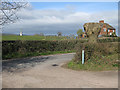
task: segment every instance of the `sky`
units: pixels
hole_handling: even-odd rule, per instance
[[[57,35],[57,32],[62,32],[63,35],[69,35],[74,34],[75,36],[78,29],[83,29],[83,31],[84,31],[83,27],[84,23],[91,22],[99,22],[99,20],[104,20],[106,24],[107,23],[111,25],[118,30],[118,3],[116,2],[33,2],[29,3],[30,6],[17,12],[18,17],[19,15],[20,20],[13,24],[5,25],[3,29],[3,33],[17,34],[21,31],[26,35],[31,35],[43,33],[46,35]]]

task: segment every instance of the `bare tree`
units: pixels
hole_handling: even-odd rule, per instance
[[[25,8],[28,4],[27,2],[23,0],[18,0],[20,1],[16,0],[18,1],[8,0],[1,0],[3,1],[0,0],[0,25],[3,25],[9,23],[14,23],[17,19],[18,21],[18,15],[17,17],[16,12],[20,10],[21,8]]]

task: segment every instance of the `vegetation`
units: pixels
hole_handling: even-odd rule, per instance
[[[16,56],[12,55],[12,53],[17,53],[21,54],[22,53],[24,54],[28,52],[34,52],[32,53],[36,52],[43,53],[43,52],[45,53],[51,51],[49,52],[60,51],[70,51],[75,50],[75,45],[77,49],[77,47],[80,47],[80,44],[83,45],[81,44],[88,41],[86,39],[82,39],[78,40],[77,39],[71,40],[72,39],[68,40],[53,40],[55,39],[51,40],[53,39],[49,40],[51,39],[47,40],[34,40],[33,42],[32,38],[31,40],[32,36],[27,36],[22,38],[24,39],[20,41],[11,39],[10,41],[10,35],[9,37],[9,41],[7,40],[8,41],[4,40],[2,42],[2,47],[3,59],[13,58]],[[119,40],[120,42],[120,37],[119,39],[117,38],[109,39],[110,38],[106,39],[100,39],[97,41],[102,43],[107,42],[117,42]],[[25,41],[28,39],[30,41]],[[16,37],[15,35],[14,38]],[[35,37],[37,37],[36,35]]]
[[[84,33],[82,29],[79,29],[77,32],[78,37],[82,37],[83,32]]]
[[[80,70],[78,69],[87,70],[113,70],[118,68],[118,62],[115,61],[118,60],[118,54],[119,52],[118,47],[118,43],[116,42],[111,42],[112,39],[113,41],[118,40],[119,42],[119,38],[112,38],[102,39],[98,39],[99,31],[100,33],[101,28],[99,23],[86,23],[85,25],[84,23],[84,28],[86,33],[88,37],[88,42],[82,43],[78,43],[76,47],[76,54],[73,60],[68,63],[67,66],[69,68],[75,69]],[[84,58],[85,60],[85,65],[81,64],[82,58],[82,50],[86,51],[85,52],[85,56]],[[109,40],[108,41],[108,42],[105,41]]]
[[[86,64],[81,64],[81,61],[77,62],[79,63],[74,62],[74,60],[73,60],[66,64],[67,67],[71,69],[78,70],[83,70],[94,71],[98,71],[113,70],[118,70],[118,65],[119,67],[118,60],[118,54],[112,54],[114,55],[102,56],[100,57],[102,58],[97,57],[90,59],[86,62],[84,63]]]
[[[25,2],[22,2],[22,0],[18,1],[20,2],[12,1],[12,2],[8,0],[2,0],[4,1],[0,0],[3,2],[0,2],[0,7],[1,5],[0,9],[0,13],[2,16],[2,18],[0,18],[0,25],[2,25],[2,26],[9,23],[13,23],[17,20],[18,20],[19,17],[18,16],[16,13],[20,10],[28,6],[28,4],[25,0]]]
[[[63,33],[59,32],[57,33],[59,37],[63,35],[61,34]]]
[[[112,35],[112,37],[116,37],[116,33],[114,33],[116,32],[112,33],[111,37]]]
[[[100,71],[105,70],[116,70],[118,66],[118,56],[117,56],[119,52],[118,47],[118,41],[120,41],[120,38],[118,37],[113,37],[109,38],[107,37],[103,39],[98,39],[97,42],[99,43],[89,43],[87,39],[66,39],[66,37],[60,36],[62,37],[54,36],[42,36],[38,35],[30,36],[22,36],[22,37],[14,35],[3,35],[2,47],[2,51],[3,55],[2,56],[3,60],[6,59],[19,58],[37,56],[42,55],[46,55],[63,53],[67,53],[76,52],[76,54],[73,60],[66,64],[68,65],[65,65],[69,68],[77,70],[91,70],[95,71],[100,70]],[[81,50],[84,49],[85,49],[85,63],[83,66],[81,63]],[[25,41],[28,40],[30,41]]]
[[[108,42],[102,41],[104,39],[101,39],[101,41],[102,42],[94,43],[87,42],[83,43],[78,43],[76,47],[76,54],[73,60],[68,63],[67,66],[69,68],[79,70],[94,70],[92,71],[99,70],[117,70],[119,65],[118,60],[118,52],[119,54],[118,44],[120,43],[116,42],[110,42],[110,41]],[[85,64],[83,65],[81,64],[82,58],[82,52],[83,48],[85,51]]]
[[[77,45],[76,50],[77,48],[76,52],[75,59],[74,58],[75,62],[78,62],[82,60],[82,51],[84,48],[85,52],[85,61],[88,61],[89,59],[97,57],[100,58],[103,56],[111,55],[114,54],[118,53],[118,43],[116,43],[118,42],[114,43],[108,42],[110,43],[82,43],[84,44],[81,43]]]
[[[84,28],[88,38],[88,41],[91,43],[96,43],[98,38],[99,32],[100,34],[101,27],[100,23],[85,23],[84,26]]]
[[[24,56],[24,55],[26,56],[30,56],[28,55],[32,56],[33,55],[33,56],[37,54],[36,53],[40,55],[40,54],[51,52],[49,53],[60,51],[68,52],[71,51],[75,51],[75,45],[79,42],[80,42],[82,43],[87,41],[83,40],[62,40],[60,41],[2,41],[2,55],[3,53],[2,58],[5,59],[16,58],[17,56],[20,57],[18,56],[20,55]],[[16,55],[14,54],[19,54],[19,55]],[[33,54],[31,54],[32,52]]]
[[[69,39],[68,36],[60,36],[62,37],[54,36],[42,36],[38,34],[39,35],[35,35],[31,36],[33,35],[29,36],[26,36],[22,35],[24,36],[12,35],[2,35],[2,40],[5,41],[6,40],[7,41],[20,40],[28,40],[33,41],[33,40],[37,41],[44,40],[45,42],[45,40],[49,41],[53,41],[54,39],[54,41],[59,40],[86,40],[86,38],[83,39],[79,38],[75,38],[77,39],[73,38],[76,37],[72,35],[72,37],[71,35]],[[107,38],[98,39],[98,42],[116,42],[120,41],[120,37],[105,37]]]
[[[72,37],[71,35],[69,39],[68,36],[45,36],[41,34],[34,34],[36,35],[33,35],[29,36],[31,35],[27,36],[29,35],[24,36],[23,34],[23,36],[15,35],[2,35],[2,40],[38,40],[36,41],[43,40],[50,40],[48,41],[57,40],[77,40],[80,38],[75,38],[73,37],[77,37],[72,35]]]
[[[3,35],[2,38],[2,40],[66,40],[68,38],[63,36],[62,37],[54,36],[50,36],[36,35],[31,36],[33,35],[29,36],[25,35],[27,36],[22,35],[24,36],[12,35]]]

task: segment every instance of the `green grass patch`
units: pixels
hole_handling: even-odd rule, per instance
[[[2,40],[8,40],[6,41],[15,40],[38,40],[36,41],[43,40],[49,40],[47,41],[58,40],[87,40],[87,38],[80,38],[78,39],[76,36],[76,39],[72,37],[71,38],[66,36],[60,36],[62,37],[54,36],[47,36],[33,35],[25,35],[21,36],[17,35],[4,35],[3,33],[2,38]],[[98,42],[116,42],[120,41],[120,37],[111,37],[109,38],[102,38],[98,39]],[[70,39],[68,39],[68,38],[69,38]]]
[[[42,53],[44,52],[41,53],[35,52],[23,53],[25,54],[17,53],[13,53],[6,55],[3,56],[3,60],[8,59],[22,58],[35,56],[48,55],[54,54],[58,54],[71,53],[76,52],[74,51],[48,51],[46,52]]]
[[[44,36],[24,36],[12,35],[3,35],[2,38],[2,40],[40,40],[44,39]]]
[[[20,36],[18,35],[3,35],[2,38],[2,40],[49,40],[47,41],[52,40],[67,40],[67,36],[60,36],[62,37],[54,36],[47,36],[33,35]]]
[[[102,56],[101,58],[97,58],[96,56],[96,58],[92,58],[92,59],[85,62],[85,64],[81,64],[83,63],[80,61],[77,63],[73,61],[75,60],[73,60],[66,64],[68,65],[66,65],[68,69],[69,68],[75,70],[81,70],[96,71],[101,71],[114,70],[118,70],[118,61],[117,63],[118,58],[118,54],[113,54],[115,55]]]

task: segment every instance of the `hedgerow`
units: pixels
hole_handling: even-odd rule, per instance
[[[2,58],[5,59],[12,58],[12,57],[14,58],[13,52],[14,53],[21,54],[25,55],[23,54],[30,53],[42,53],[42,52],[44,53],[50,51],[66,51],[75,50],[75,45],[79,42],[80,42],[82,43],[87,41],[83,40],[79,40],[81,41],[77,40],[65,40],[61,41],[2,41]],[[13,55],[13,56],[9,56],[12,55]],[[5,57],[8,56],[10,57]]]
[[[78,53],[77,55],[81,55],[80,53],[82,52],[80,50],[82,46],[80,45],[84,45],[82,44],[86,42],[89,40],[83,39],[81,40],[66,40],[50,41],[43,40],[39,41],[30,41],[20,40],[6,41],[2,41],[2,59],[7,59],[17,57],[16,55],[15,57],[15,54],[20,55],[20,54],[24,56],[26,53],[28,56],[32,56],[31,52],[32,53],[35,53],[35,56],[36,54],[39,55],[39,53],[45,53],[51,51],[51,52],[58,51],[68,51],[77,50],[77,54]],[[116,37],[118,38],[106,39],[98,39],[98,42],[101,43],[111,42],[115,42],[118,43],[116,42],[120,41],[120,38]],[[90,47],[92,49],[90,45],[89,44],[85,47]],[[113,43],[113,46],[118,47],[118,45],[117,44],[114,45]],[[118,52],[118,51],[117,47],[114,51]],[[77,56],[80,58],[82,57]],[[89,48],[88,50],[90,50]]]

